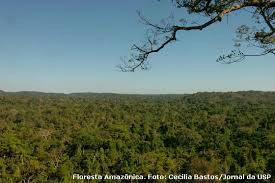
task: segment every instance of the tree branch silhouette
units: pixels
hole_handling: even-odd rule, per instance
[[[177,8],[183,8],[190,14],[194,14],[209,18],[209,20],[197,25],[187,25],[185,19],[182,19],[183,25],[179,25],[175,24],[173,19],[169,17],[158,24],[153,23],[138,12],[139,17],[141,22],[149,28],[145,39],[142,45],[133,44],[131,48],[131,53],[130,58],[121,60],[123,61],[118,67],[121,71],[128,72],[133,72],[138,69],[145,70],[149,68],[149,57],[153,54],[157,53],[164,49],[168,45],[177,41],[177,36],[178,32],[191,31],[201,31],[216,23],[219,23],[223,20],[224,16],[236,12],[240,12],[249,8],[253,10],[253,14],[252,18],[258,26],[252,27],[245,25],[240,26],[236,32],[237,36],[235,43],[236,49],[227,54],[219,56],[216,61],[222,63],[233,63],[241,61],[247,57],[258,56],[262,56],[270,54],[274,54],[275,32],[275,0],[243,0],[239,1],[233,0],[220,0],[216,1],[210,0],[172,0],[171,3],[175,4]],[[251,47],[253,46],[262,50],[259,54],[246,54],[239,48],[243,45],[247,47]]]

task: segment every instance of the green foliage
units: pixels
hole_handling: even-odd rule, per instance
[[[46,182],[59,183],[82,182],[72,180],[73,173],[86,174],[139,174],[146,175],[150,173],[155,174],[218,174],[222,173],[233,174],[250,174],[271,173],[274,177],[275,167],[275,94],[266,92],[239,92],[235,93],[199,93],[192,95],[130,96],[108,95],[85,97],[59,96],[0,96],[0,183],[21,183],[25,182],[40,183]]]

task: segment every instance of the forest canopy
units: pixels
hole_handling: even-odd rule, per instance
[[[65,96],[0,96],[0,183],[44,183],[50,183],[87,182],[79,180],[72,180],[72,174],[92,175],[96,174],[103,175],[108,174],[112,175],[137,174],[143,175],[152,174],[176,175],[181,174],[239,174],[272,174],[274,178],[270,182],[275,182],[275,92],[239,92],[235,93],[199,93],[191,95],[154,95],[150,96],[136,95],[98,95],[87,97]],[[240,182],[236,180],[225,180],[221,182]],[[162,180],[162,182],[178,182],[175,180]],[[256,182],[267,182],[266,180],[259,180]],[[148,182],[158,182],[158,180],[152,180]]]

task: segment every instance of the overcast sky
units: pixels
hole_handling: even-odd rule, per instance
[[[145,27],[138,22],[137,10],[142,10],[143,14],[155,21],[170,14],[173,8],[163,1],[159,3],[155,0],[118,0],[114,1],[98,0],[9,0],[0,2],[0,89],[10,91],[34,90],[48,92],[105,92],[128,93],[189,93],[201,91],[227,91],[254,90],[275,91],[275,60],[272,56],[249,58],[245,62],[228,65],[219,64],[215,62],[219,55],[232,49],[235,28],[239,25],[249,22],[249,17],[232,15],[228,17],[228,21],[217,24],[202,32],[179,33],[180,41],[168,47],[158,54],[150,56],[151,67],[150,71],[130,73],[118,72],[115,66],[120,63],[120,57],[129,55],[129,49],[131,44],[140,42],[144,36]],[[186,13],[182,12],[182,17],[187,18]]]

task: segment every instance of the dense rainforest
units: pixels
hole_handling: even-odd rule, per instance
[[[253,182],[275,182],[275,92],[249,92],[207,93],[198,93],[190,95],[114,95],[72,96],[0,96],[0,183],[59,183],[102,182],[127,182],[123,180],[80,180],[72,179],[73,174],[88,175],[149,175],[176,175],[189,174],[208,175],[271,174],[272,178],[268,180],[180,180],[172,179],[156,180],[132,180],[128,182]]]

